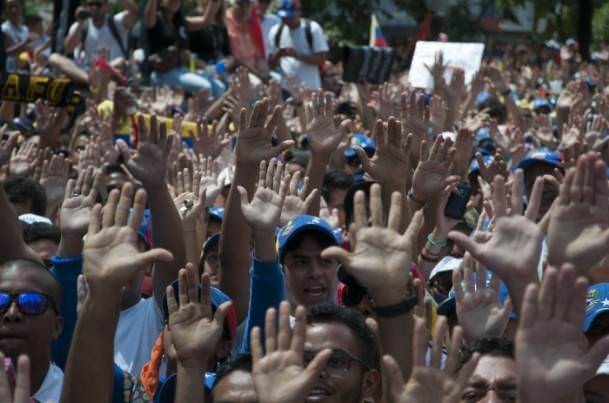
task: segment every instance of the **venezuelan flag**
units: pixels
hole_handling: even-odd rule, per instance
[[[374,47],[385,48],[389,47],[389,46],[382,32],[375,13],[371,15],[370,39],[370,45],[368,46]]]

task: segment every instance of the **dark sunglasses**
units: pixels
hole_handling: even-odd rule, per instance
[[[25,291],[17,293],[0,292],[0,313],[4,313],[9,309],[13,302],[16,302],[17,307],[22,314],[31,316],[44,314],[50,306],[56,313],[57,311],[56,306],[50,297],[39,292],[33,291]]]

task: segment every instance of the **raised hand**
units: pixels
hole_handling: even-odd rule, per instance
[[[218,124],[214,121],[211,131],[207,122],[203,121],[198,123],[197,124],[197,134],[193,148],[197,154],[201,154],[205,157],[211,157],[214,161],[220,154],[230,143],[230,139],[227,133],[220,133],[218,130]]]
[[[516,355],[519,395],[519,403],[550,403],[575,402],[582,395],[583,384],[593,376],[602,362],[609,355],[609,339],[607,335],[590,347],[582,330],[586,309],[587,281],[583,278],[577,278],[573,266],[564,264],[559,271],[552,267],[547,269],[541,287],[534,284],[529,285],[526,291],[516,339]]]
[[[308,137],[309,144],[312,154],[325,156],[329,157],[337,148],[341,141],[348,133],[350,129],[351,121],[346,120],[337,125],[334,116],[334,98],[332,94],[315,93],[313,96],[312,109],[312,120],[306,130]]]
[[[445,185],[445,181],[449,176],[449,170],[455,151],[450,140],[445,140],[439,135],[434,142],[430,151],[425,140],[421,144],[420,161],[414,173],[412,188],[412,194],[414,199],[420,203],[424,203],[436,197],[440,194]]]
[[[449,232],[449,238],[467,251],[482,264],[497,275],[507,284],[513,303],[519,312],[525,287],[530,283],[537,282],[537,268],[540,256],[543,237],[541,230],[534,223],[522,216],[499,217],[489,240],[484,243],[478,239],[469,237],[457,231]]]
[[[93,167],[84,171],[80,172],[77,180],[72,179],[68,181],[65,191],[64,198],[60,212],[60,227],[63,235],[68,234],[72,234],[76,237],[82,238],[86,233],[90,220],[91,211],[97,200],[99,184],[101,175],[95,173]]]
[[[454,146],[455,150],[451,172],[453,175],[457,175],[463,178],[467,177],[471,158],[474,152],[474,142],[475,136],[473,132],[465,128],[463,128],[458,131]]]
[[[290,304],[284,301],[280,304],[279,321],[279,330],[276,329],[276,310],[272,308],[267,311],[265,325],[265,350],[263,351],[260,328],[256,327],[251,331],[252,374],[259,403],[300,403],[306,400],[331,354],[331,350],[327,349],[318,352],[310,362],[305,363],[303,358],[306,328],[306,316],[305,309],[301,306],[297,307],[295,313],[295,324],[292,332],[290,325]]]
[[[20,355],[17,361],[16,379],[14,389],[11,387],[9,377],[12,375],[7,375],[5,371],[5,356],[0,352],[0,401],[7,403],[29,403],[32,401],[30,397],[31,395],[30,372],[30,359],[24,355]],[[15,376],[14,371],[12,376]]]
[[[502,307],[498,300],[499,284],[498,276],[494,275],[487,286],[487,277],[484,269],[467,252],[463,259],[462,265],[464,273],[459,270],[453,270],[453,281],[456,298],[456,308],[458,320],[463,329],[465,338],[470,341],[486,337],[501,337],[507,327],[512,307],[508,299]],[[475,279],[471,275],[475,273]]]
[[[37,129],[40,134],[42,146],[55,146],[59,144],[59,137],[62,131],[67,125],[69,120],[69,116],[66,109],[62,107],[50,107],[47,102],[39,99],[35,104],[36,120],[38,125]]]
[[[501,149],[497,149],[494,156],[493,160],[487,166],[484,162],[484,160],[481,153],[476,153],[475,157],[477,162],[478,162],[480,175],[485,181],[490,182],[498,175],[502,176],[504,178],[508,176],[507,165],[503,157],[503,153]]]
[[[591,153],[580,157],[577,163],[577,167],[568,171],[561,186],[557,201],[551,211],[548,232],[549,263],[556,266],[565,263],[572,263],[576,268],[579,275],[587,275],[590,270],[598,266],[601,261],[607,254],[607,247],[609,243],[609,188],[606,177],[606,164],[595,154]]]
[[[53,155],[50,161],[45,159],[42,166],[40,183],[46,191],[48,203],[58,205],[61,201],[64,195],[69,173],[69,165],[62,155]]]
[[[267,99],[256,102],[248,123],[247,118],[247,113],[245,109],[241,109],[240,118],[239,132],[236,150],[236,163],[250,166],[253,165],[258,166],[261,161],[270,159],[293,145],[293,141],[283,141],[277,146],[273,146],[271,141],[272,133],[265,124],[269,111],[269,103]],[[278,107],[272,113],[280,113],[281,109]]]
[[[396,192],[392,196],[387,225],[385,225],[381,197],[381,188],[377,183],[371,187],[369,204],[372,226],[368,227],[368,217],[364,192],[358,191],[354,199],[354,222],[350,229],[353,252],[348,252],[339,247],[330,247],[322,252],[322,257],[326,259],[336,259],[340,261],[348,272],[356,278],[362,286],[366,288],[370,295],[379,306],[391,305],[402,301],[409,290],[411,279],[408,269],[414,256],[414,246],[423,222],[422,212],[416,212],[405,233],[401,234],[403,196]],[[387,284],[392,284],[391,288],[387,289]]]
[[[403,134],[401,123],[391,116],[388,121],[386,127],[383,121],[378,120],[375,129],[375,139],[377,147],[374,157],[371,160],[360,146],[355,149],[365,171],[369,173],[373,178],[385,184],[393,184],[397,182],[398,188],[403,188],[406,182],[404,177],[410,173],[409,155],[411,144],[412,136]]]
[[[251,202],[248,202],[247,190],[241,186],[238,187],[241,200],[241,209],[246,220],[254,232],[260,232],[273,231],[279,225],[281,212],[286,195],[288,186],[290,182],[290,177],[285,175],[285,166],[281,163],[272,158],[267,168],[267,162],[263,160],[260,164],[258,186]]]
[[[180,269],[178,277],[178,299],[175,295],[175,291],[172,286],[168,286],[166,291],[169,316],[169,325],[172,343],[176,353],[177,359],[183,367],[197,369],[204,373],[209,360],[214,358],[216,346],[222,335],[224,325],[224,321],[231,304],[230,300],[224,303],[213,314],[211,302],[210,280],[207,274],[201,275],[201,285],[197,280],[196,268],[189,262],[185,269]]]
[[[14,150],[9,162],[9,175],[16,175],[27,176],[32,174],[36,165],[39,149],[38,144],[30,140],[22,144],[18,150]]]
[[[83,251],[84,262],[83,269],[90,292],[100,291],[108,293],[118,293],[137,273],[156,261],[168,262],[172,260],[172,255],[164,249],[154,249],[144,252],[138,251],[138,232],[140,223],[143,216],[147,198],[145,190],[139,190],[133,198],[133,185],[127,182],[120,192],[116,189],[111,192],[104,207],[97,205],[93,208]],[[132,199],[133,207],[130,214]]]
[[[448,339],[448,326],[445,317],[440,317],[437,322],[433,338],[430,364],[426,365],[426,354],[428,346],[428,338],[426,330],[425,320],[416,317],[413,344],[414,365],[412,375],[405,385],[402,373],[393,357],[387,355],[383,357],[383,370],[388,384],[387,388],[388,402],[393,403],[456,403],[461,402],[462,393],[477,364],[479,357],[476,353],[461,369],[456,376],[459,365],[459,352],[463,336],[463,330],[457,326],[452,332],[448,352],[448,356],[443,369],[441,368],[443,343]]]
[[[18,133],[14,133],[8,137],[8,139],[0,141],[0,167],[6,164],[10,160],[12,152],[16,145],[19,135]],[[3,134],[6,129],[6,124],[0,130]]]
[[[141,182],[148,191],[158,189],[166,185],[165,180],[168,155],[172,147],[173,136],[166,136],[166,124],[158,124],[154,114],[150,119],[150,126],[146,125],[143,117],[141,114],[138,118],[138,130],[139,138],[137,154],[127,162],[127,167],[134,178]]]
[[[288,192],[285,197],[280,219],[280,226],[286,225],[293,217],[307,213],[314,199],[317,195],[319,191],[315,188],[307,197],[309,179],[305,176],[303,186],[299,191],[297,187],[302,175],[301,171],[297,171],[292,177],[289,185]]]

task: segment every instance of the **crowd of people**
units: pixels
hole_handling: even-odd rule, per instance
[[[132,0],[119,0],[117,14],[106,0],[90,0],[77,7],[62,44],[55,43],[43,20],[25,15],[20,0],[5,0],[3,67],[8,72],[70,78],[83,97],[84,108],[58,106],[42,98],[33,103],[4,99],[0,105],[0,246],[0,401],[15,403],[147,402],[334,403],[455,403],[460,402],[609,403],[609,52],[598,52],[593,61],[582,60],[575,40],[563,44],[488,44],[481,68],[466,86],[464,70],[445,64],[441,53],[429,67],[433,89],[412,88],[402,63],[382,86],[341,82],[341,65],[328,62],[328,44],[319,24],[303,17],[299,0],[282,0],[272,14],[267,1],[235,0],[226,10],[223,0],[203,0],[194,13],[184,16],[180,0],[147,0],[143,10]]]

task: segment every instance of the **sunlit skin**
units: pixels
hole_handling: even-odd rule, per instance
[[[481,357],[463,393],[462,398],[462,403],[512,403],[516,401],[517,394],[516,371],[516,365],[515,360],[505,357],[499,357],[488,355]]]

